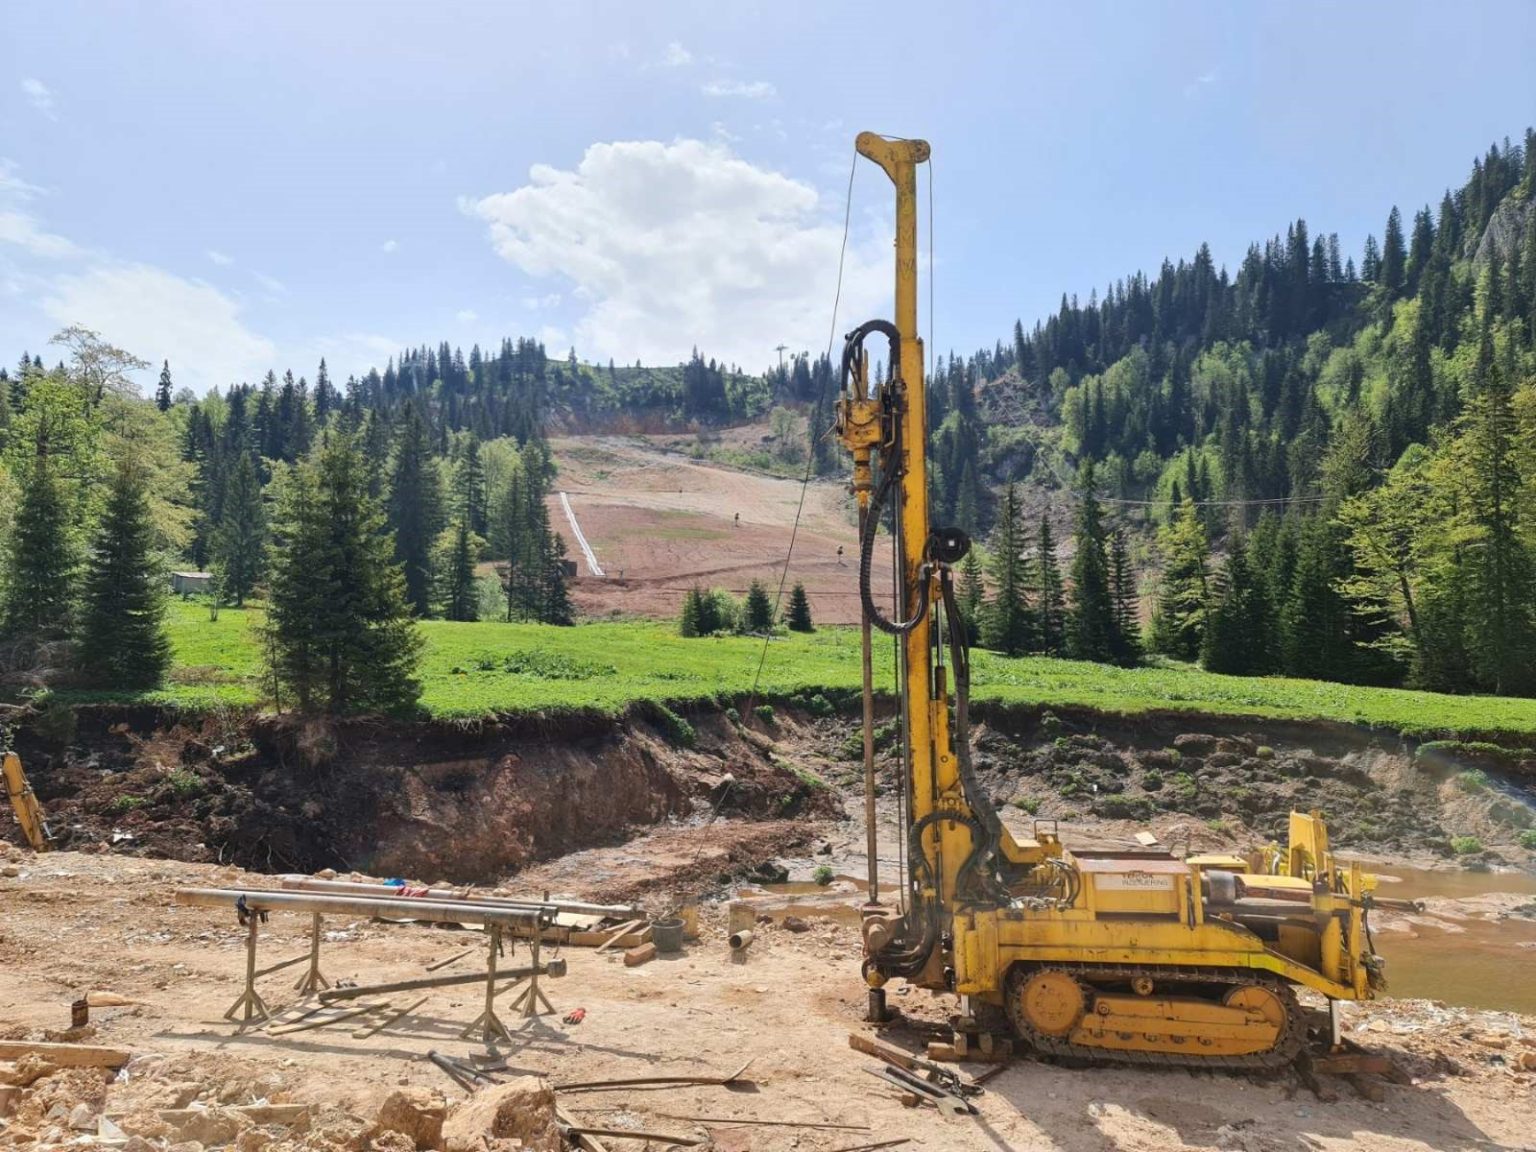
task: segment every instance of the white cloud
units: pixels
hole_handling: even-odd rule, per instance
[[[43,259],[65,259],[78,257],[84,254],[83,250],[65,237],[43,231],[35,218],[23,212],[0,210],[0,245],[12,245],[20,248],[26,254]]]
[[[219,266],[228,266],[234,263],[233,258],[223,252],[213,249],[206,250],[206,255],[210,261]]]
[[[43,312],[61,327],[78,323],[100,332],[105,338],[153,361],[168,357],[177,363],[177,379],[200,391],[242,380],[258,380],[274,362],[275,348],[270,341],[251,332],[241,321],[237,303],[203,281],[183,278],[149,264],[105,263],[81,272],[55,276],[42,303]]]
[[[664,67],[677,68],[690,66],[694,59],[692,53],[680,42],[672,41],[667,46],[661,62]]]
[[[831,219],[812,185],[751,164],[720,143],[682,140],[592,144],[573,171],[535,165],[525,186],[463,205],[466,211],[488,222],[490,242],[501,257],[533,277],[558,276],[573,283],[575,296],[589,305],[572,330],[579,350],[587,357],[677,363],[697,345],[703,354],[754,369],[771,361],[778,342],[808,349],[826,346],[842,234],[841,219]],[[872,239],[850,242],[840,316],[862,319],[883,297],[888,276],[888,244]]]
[[[392,254],[397,251],[399,246],[397,241],[393,239],[387,239],[380,248],[386,254]]]
[[[540,296],[526,296],[521,299],[524,307],[530,310],[549,310],[559,306],[563,298],[562,294],[557,291]]]
[[[1219,78],[1215,71],[1208,71],[1196,77],[1184,86],[1183,95],[1187,98],[1197,95],[1203,89],[1215,84]]]
[[[700,87],[703,94],[713,97],[727,97],[753,99],[767,99],[777,96],[776,87],[769,81],[754,81],[750,82],[717,80],[706,83]]]
[[[46,190],[41,187],[30,183],[19,176],[17,165],[8,158],[0,157],[0,196],[5,196],[15,200],[29,200],[34,196],[43,194]]]
[[[28,77],[21,80],[21,87],[29,104],[50,119],[57,119],[57,114],[54,93],[41,81],[33,77]]]
[[[258,272],[253,272],[252,277],[266,292],[269,297],[279,297],[287,294],[287,287],[284,282],[274,277]]]
[[[461,309],[456,314],[456,319],[461,323],[467,324],[472,323],[478,319],[478,313],[470,309]]]

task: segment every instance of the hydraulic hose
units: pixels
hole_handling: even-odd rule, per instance
[[[859,592],[863,610],[874,626],[884,633],[897,636],[907,635],[924,619],[928,610],[928,567],[924,564],[920,569],[917,584],[918,604],[913,616],[906,620],[891,620],[881,612],[872,595],[872,568],[874,548],[881,513],[890,490],[897,478],[897,470],[891,458],[899,459],[901,446],[899,432],[893,450],[882,457],[881,478],[874,491],[865,517],[860,543],[859,574]]]

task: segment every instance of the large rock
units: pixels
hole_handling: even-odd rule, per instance
[[[392,1131],[409,1137],[417,1150],[440,1149],[447,1112],[446,1101],[440,1093],[426,1088],[411,1087],[396,1090],[387,1097],[379,1110],[374,1129],[375,1135]]]
[[[196,1112],[179,1126],[174,1133],[174,1139],[179,1142],[194,1141],[206,1146],[234,1143],[242,1133],[254,1126],[252,1120],[247,1116],[230,1108],[216,1107]]]
[[[561,1152],[562,1144],[554,1114],[555,1102],[553,1090],[545,1079],[528,1076],[481,1090],[455,1107],[447,1117],[442,1129],[442,1145],[446,1152],[474,1152],[483,1147],[482,1138],[521,1140],[528,1152]]]

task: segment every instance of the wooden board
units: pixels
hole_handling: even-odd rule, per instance
[[[89,1045],[61,1043],[14,1041],[0,1041],[0,1060],[15,1061],[29,1054],[36,1054],[60,1067],[100,1067],[119,1068],[129,1062],[132,1054],[125,1050]]]

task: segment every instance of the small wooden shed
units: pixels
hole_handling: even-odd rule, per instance
[[[176,595],[189,596],[206,593],[212,590],[213,577],[211,573],[198,571],[178,571],[171,574],[171,589]]]

